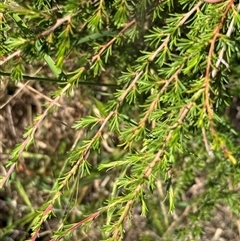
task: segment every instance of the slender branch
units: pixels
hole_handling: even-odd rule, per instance
[[[92,221],[100,215],[100,211],[98,211],[90,215],[84,219],[77,223],[67,230],[67,231],[71,231],[70,232],[75,229],[90,221]]]
[[[202,0],[205,2],[210,3],[214,3],[212,4],[218,3],[223,1],[225,0]]]
[[[56,23],[51,27],[40,34],[39,33],[39,37],[41,37],[47,35],[51,33],[57,28],[65,22],[67,21],[69,22],[73,16],[72,14],[70,15],[68,15],[64,17],[63,18],[57,19]]]
[[[168,226],[167,230],[164,232],[162,236],[163,238],[169,234],[177,225],[178,228],[178,225],[182,223],[183,219],[187,217],[192,208],[192,206],[187,206],[178,218],[178,219],[173,221],[170,226]]]
[[[191,10],[185,14],[184,15],[184,16],[177,26],[177,28],[181,27],[193,13],[198,10],[202,3],[200,0],[192,9],[191,7]]]
[[[159,47],[156,51],[155,50],[151,56],[150,55],[149,61],[151,61],[152,62],[163,48],[167,47],[168,43],[170,39],[170,34],[169,34],[164,41]]]
[[[48,98],[49,101],[51,101],[53,100],[49,98],[44,95],[36,90],[29,86],[28,85],[29,81],[28,81],[24,84],[18,83],[19,87],[20,86],[18,91],[10,98],[3,104],[0,106],[0,110],[1,109],[5,106],[13,99],[26,87],[30,88],[33,92],[34,90],[36,94],[37,91],[37,93],[45,98]],[[43,68],[41,67],[33,74],[35,75]],[[2,75],[1,72],[2,73],[0,70],[0,76]]]
[[[22,88],[23,90],[25,86],[28,85],[29,81],[28,81],[18,89],[16,93],[3,104],[0,106],[0,109],[3,109],[10,101],[11,103],[11,100],[15,98],[22,90]]]
[[[205,144],[205,148],[208,154],[211,159],[214,158],[214,154],[210,147],[207,137],[205,128],[202,128],[202,132],[204,144]]]
[[[231,0],[223,14],[223,15],[219,23],[216,28],[215,28],[213,37],[210,42],[210,46],[208,55],[207,59],[207,63],[205,77],[205,104],[208,114],[209,118],[211,122],[211,126],[212,130],[214,129],[212,124],[213,114],[209,97],[210,97],[210,72],[212,61],[212,57],[214,52],[215,44],[216,41],[219,35],[219,33],[223,25],[223,23],[229,10],[232,6],[234,4],[234,0]]]
[[[106,44],[102,46],[101,50],[92,58],[91,62],[93,62],[97,60],[106,49],[116,41],[118,37],[122,35],[124,32],[134,24],[135,24],[136,20],[135,19],[125,25],[125,27],[113,38]]]
[[[140,127],[144,126],[146,121],[147,121],[147,119],[151,113],[155,108],[157,103],[160,96],[161,95],[162,95],[170,83],[175,79],[176,79],[181,70],[181,68],[178,68],[176,72],[166,81],[164,86],[163,86],[159,92],[159,93],[151,104],[149,108],[148,109],[147,113],[145,115],[142,119],[139,125]]]
[[[223,57],[226,50],[226,49],[225,45],[221,50],[219,54],[218,59],[216,63],[215,68],[213,69],[211,74],[212,78],[215,78],[217,74],[220,64],[223,63],[227,66],[225,67],[229,67],[228,64],[227,64],[223,61]],[[233,17],[229,26],[228,31],[227,30],[226,36],[230,38],[232,33],[234,29],[234,17]],[[240,3],[239,1],[237,8],[238,11],[240,11]]]
[[[1,61],[0,62],[0,66],[1,66],[16,56],[20,56],[20,55],[22,51],[21,50],[17,50],[5,58]]]
[[[125,99],[127,95],[130,91],[135,85],[137,81],[138,81],[141,76],[143,72],[144,71],[140,71],[140,72],[136,74],[136,76],[129,86],[128,87],[124,92],[118,99],[119,102],[122,103],[124,99]]]
[[[58,80],[60,79],[51,78],[41,77],[34,76],[22,75],[23,80],[36,81],[43,81],[57,83],[62,83]],[[98,86],[115,87],[119,87],[119,85],[114,84],[100,83],[96,82],[82,81],[78,81],[78,84],[82,85],[91,86]],[[11,75],[11,73],[0,71],[0,76],[6,76],[10,77]],[[72,76],[68,75],[67,74],[67,78],[69,78]]]

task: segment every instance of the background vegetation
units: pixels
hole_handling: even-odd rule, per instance
[[[240,230],[239,209],[239,182],[240,178],[239,163],[239,55],[240,3],[234,0],[220,1],[178,0],[140,0],[84,1],[76,0],[58,1],[54,0],[12,1],[5,0],[0,3],[0,71],[1,81],[0,104],[0,151],[1,155],[0,170],[0,240],[171,240],[239,240]]]

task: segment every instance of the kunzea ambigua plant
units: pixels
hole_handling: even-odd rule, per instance
[[[237,56],[240,21],[239,13],[240,3],[233,0],[219,1],[201,0],[149,0],[131,1],[127,0],[97,1],[51,1],[39,0],[37,1],[4,1],[0,3],[1,13],[1,50],[0,73],[4,81],[8,76],[16,83],[24,80],[49,82],[58,88],[43,112],[36,116],[34,123],[24,134],[23,139],[11,153],[12,158],[8,161],[6,173],[1,176],[1,188],[7,185],[6,181],[11,179],[18,167],[20,158],[34,143],[36,131],[41,131],[41,124],[58,106],[59,100],[64,96],[71,97],[79,87],[83,91],[89,91],[91,103],[87,114],[75,122],[72,128],[77,131],[83,133],[77,140],[73,140],[73,148],[68,150],[63,167],[54,181],[48,197],[32,216],[28,226],[32,236],[28,240],[35,241],[40,234],[43,223],[55,214],[54,209],[67,202],[71,207],[63,210],[64,215],[70,216],[74,206],[78,206],[83,215],[71,221],[63,216],[59,218],[59,224],[53,231],[51,240],[67,239],[74,234],[81,240],[81,230],[90,230],[93,223],[97,223],[101,231],[97,240],[123,240],[128,223],[132,221],[133,211],[136,207],[141,207],[140,212],[148,220],[149,226],[159,237],[172,238],[179,240],[191,240],[202,235],[204,220],[211,218],[210,214],[219,203],[230,206],[234,213],[239,212],[236,188],[240,175],[238,170],[239,156],[238,134],[232,127],[225,112],[234,91],[231,87],[231,65]],[[97,180],[103,181],[107,177],[109,182],[105,187],[108,194],[91,205],[88,209],[84,203],[77,203],[77,197],[86,185]],[[190,199],[183,198],[184,194],[195,182],[197,177],[203,177],[203,191]],[[187,214],[186,225],[180,225],[178,221],[171,223],[174,215]],[[48,70],[39,75],[31,76],[25,69],[35,69],[45,66]],[[139,239],[147,235],[142,232]],[[67,63],[73,58],[72,65]]]

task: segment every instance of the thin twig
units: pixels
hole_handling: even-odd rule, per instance
[[[159,93],[151,104],[147,111],[147,112],[143,118],[142,119],[139,126],[144,126],[146,121],[147,121],[148,118],[151,113],[155,108],[157,103],[158,103],[159,98],[164,92],[167,88],[170,83],[175,79],[177,78],[179,73],[180,73],[181,69],[182,68],[178,68],[174,74],[167,80],[166,81],[164,85],[159,92]]]
[[[227,68],[229,67],[227,63],[226,64],[223,58],[225,51],[226,51],[226,47],[224,46],[221,50],[218,57],[216,64],[214,69],[213,69],[211,74],[212,78],[215,78],[219,69],[219,67],[221,63],[225,64]],[[234,17],[233,17],[229,26],[228,30],[226,34],[226,36],[230,38],[232,33],[234,29]],[[237,8],[238,12],[240,9],[240,3],[239,1]]]
[[[68,15],[62,18],[58,19],[57,19],[56,23],[51,27],[40,34],[39,36],[42,36],[40,37],[47,35],[51,33],[62,24],[67,21],[69,22],[71,19],[71,17],[74,15]]]
[[[91,61],[91,62],[95,62],[96,60],[100,58],[101,54],[111,45],[116,41],[118,37],[122,35],[126,30],[134,24],[136,23],[136,20],[135,19],[125,25],[125,27],[113,38],[106,44],[102,46],[101,50],[94,56],[93,57]]]
[[[167,47],[167,45],[170,39],[170,34],[169,34],[164,41],[159,47],[156,51],[155,50],[151,56],[150,55],[149,61],[151,61],[152,62],[163,48]]]
[[[22,79],[32,81],[30,80],[37,81],[44,81],[56,83],[59,83],[59,79],[52,78],[40,77],[34,76],[22,75]],[[116,84],[112,84],[100,83],[85,81],[78,81],[78,84],[81,85],[94,86],[98,85],[99,86],[114,87],[118,87],[118,85]],[[10,77],[12,73],[0,71],[0,76],[6,76]],[[67,75],[68,78],[69,76],[69,78],[72,76]],[[85,71],[85,68],[84,69]]]
[[[162,200],[164,199],[164,195],[163,191],[162,184],[161,180],[157,180],[156,183],[156,187],[158,191],[158,193],[160,197],[160,201],[161,200],[160,202],[159,200],[161,208],[164,219],[164,222],[167,228],[169,226],[169,222],[167,214],[167,211],[163,201]]]
[[[124,99],[125,99],[127,95],[130,91],[135,85],[137,81],[138,81],[141,76],[143,72],[144,71],[139,71],[141,72],[137,73],[134,79],[123,94],[119,97],[118,101],[121,103],[122,103]]]
[[[48,101],[51,102],[52,100],[51,98],[45,95],[34,88],[28,85],[22,84],[23,83],[19,83],[16,85],[20,88],[22,88],[24,86],[30,91],[38,95]],[[57,105],[61,106],[60,104]]]
[[[20,55],[22,51],[20,50],[18,50],[14,52],[5,58],[3,59],[5,60],[0,61],[0,66],[1,66],[16,56],[20,56]]]
[[[219,23],[215,29],[214,32],[213,38],[211,39],[209,51],[207,59],[207,63],[205,77],[205,104],[208,114],[209,118],[211,122],[211,128],[214,133],[214,128],[212,122],[213,116],[213,112],[211,107],[210,98],[209,100],[210,95],[209,90],[210,92],[210,71],[212,62],[212,58],[215,46],[215,43],[219,35],[219,33],[223,25],[225,19],[229,10],[232,6],[234,4],[234,0],[231,0],[223,14],[223,15]]]
[[[13,100],[11,99],[14,99],[24,88],[30,81],[28,81],[24,84],[22,84],[22,85],[13,96],[8,99],[5,103],[0,106],[0,109],[2,109],[8,104]]]
[[[31,81],[29,79],[25,84],[19,83],[16,85],[19,86],[19,90],[8,100],[2,105],[0,106],[0,110],[1,109],[5,106],[14,98],[24,89],[24,87],[30,88],[34,93],[34,90],[36,94],[36,91],[36,90],[29,86],[28,87],[28,83]],[[37,71],[30,77],[34,77],[37,74],[39,73],[42,68],[42,67],[38,68]],[[37,92],[39,94],[45,96],[39,92]],[[1,71],[0,74],[1,76]],[[51,98],[50,100],[52,101]]]
[[[9,119],[9,126],[12,134],[16,139],[17,136],[13,121],[11,109],[11,108],[8,104],[7,108],[8,118],[9,116],[8,121]]]
[[[180,224],[181,224],[181,223],[185,217],[187,217],[192,207],[191,206],[187,206],[182,213],[178,218],[177,220],[173,221],[169,227],[167,229],[162,236],[164,237],[168,235],[167,234],[171,232],[174,228]]]
[[[184,15],[184,16],[177,26],[177,28],[181,27],[193,13],[198,10],[202,3],[200,0],[192,9],[191,7],[191,10],[185,14]]]
[[[211,159],[214,158],[214,154],[210,147],[209,143],[208,142],[205,128],[202,128],[203,142],[204,140],[205,147],[208,154],[208,155]]]

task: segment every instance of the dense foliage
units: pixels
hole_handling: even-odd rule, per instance
[[[230,208],[232,215],[239,213],[239,143],[238,122],[234,119],[238,112],[228,107],[233,97],[237,98],[238,88],[239,31],[240,27],[239,3],[233,0],[211,3],[198,0],[146,0],[132,1],[128,0],[96,1],[67,0],[5,1],[0,4],[0,43],[0,73],[3,86],[16,85],[30,80],[52,90],[49,96],[51,101],[41,102],[42,108],[11,152],[11,156],[4,164],[0,185],[2,189],[14,184],[21,200],[28,209],[21,214],[20,220],[13,220],[0,231],[0,237],[8,237],[13,229],[23,225],[30,235],[29,240],[35,240],[43,232],[46,221],[55,218],[57,222],[48,234],[53,240],[90,240],[89,233],[95,230],[95,240],[126,240],[135,215],[143,216],[149,231],[138,230],[138,240],[182,240],[195,240],[204,234],[204,221],[209,220],[219,205]],[[63,138],[53,153],[46,153],[36,137],[47,132],[41,124],[58,110],[63,111],[60,102],[62,98],[70,99],[74,97],[75,104],[81,103],[83,109],[74,109],[80,113],[71,127],[78,135],[71,139]],[[25,179],[17,174],[23,159],[35,173],[30,179],[36,180],[29,187]],[[39,202],[29,197],[28,188],[34,188],[44,194]],[[36,169],[41,159],[44,177],[39,179]]]

